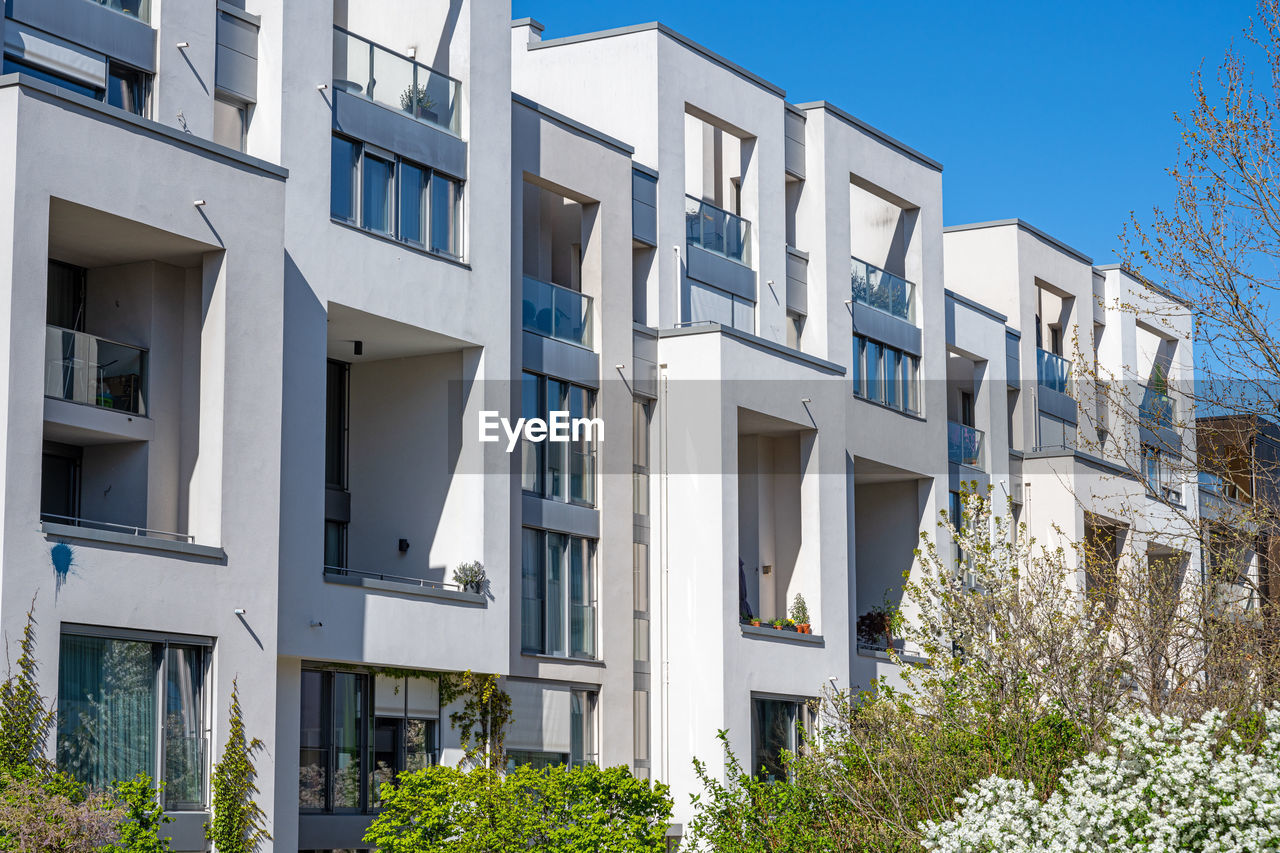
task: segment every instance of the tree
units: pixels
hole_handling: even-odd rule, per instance
[[[272,840],[265,826],[265,814],[253,797],[260,792],[255,783],[256,771],[252,758],[253,754],[264,747],[257,737],[248,739],[238,695],[238,681],[233,679],[228,722],[228,736],[221,758],[212,766],[211,791],[212,820],[206,825],[206,835],[214,844],[217,853],[253,853],[262,842]]]

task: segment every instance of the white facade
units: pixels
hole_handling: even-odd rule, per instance
[[[59,706],[58,758],[92,780],[146,769],[170,786],[175,850],[202,850],[209,761],[224,742],[231,683],[237,680],[249,734],[257,736],[260,798],[278,851],[359,849],[381,782],[400,770],[463,756],[435,677],[468,671],[500,674],[516,713],[505,743],[512,761],[619,763],[672,786],[678,824],[688,821],[694,757],[719,767],[722,729],[739,758],[769,768],[824,687],[864,687],[893,668],[875,634],[859,636],[859,619],[900,600],[918,542],[965,480],[1003,488],[1035,532],[1061,523],[1071,539],[1103,524],[1125,527],[1134,554],[1197,553],[1129,473],[1123,449],[1155,440],[1139,427],[1089,450],[1092,391],[1035,370],[1042,349],[1091,361],[1114,382],[1187,381],[1193,368],[1190,320],[1160,295],[1017,221],[942,229],[942,165],[825,102],[792,105],[778,87],[658,24],[555,39],[490,0],[437,4],[337,0],[331,10],[271,0],[108,8],[83,0],[14,0],[3,25],[7,72],[0,79],[1,350],[7,369],[0,616],[11,643],[34,599],[43,687]],[[482,440],[483,413],[543,418],[560,409],[604,422],[604,441],[566,444]],[[150,725],[122,729],[103,709],[110,701],[156,712]],[[800,597],[808,604],[810,634],[770,628]],[[109,762],[87,743],[128,739],[130,760]],[[453,571],[476,560],[486,569],[479,588],[460,588]],[[1172,326],[1144,320],[1133,304],[1172,310]]]

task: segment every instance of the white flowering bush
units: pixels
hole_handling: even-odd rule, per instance
[[[1280,849],[1280,711],[1280,707],[1259,715],[1264,729],[1255,742],[1247,745],[1228,726],[1225,714],[1212,710],[1193,722],[1143,713],[1111,719],[1113,727],[1106,751],[1090,754],[1066,770],[1057,789],[1043,802],[1027,782],[990,776],[958,800],[961,812],[950,821],[922,825],[924,848],[942,853],[1060,853],[1125,851],[1230,853]]]

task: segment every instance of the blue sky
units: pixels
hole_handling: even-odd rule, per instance
[[[513,0],[513,17],[531,16],[545,24],[548,38],[657,20],[786,89],[792,103],[825,99],[944,163],[945,224],[1020,217],[1090,255],[1099,263],[1112,261],[1130,209],[1142,213],[1172,200],[1171,184],[1163,170],[1176,160],[1177,130],[1172,115],[1192,106],[1192,76],[1201,63],[1212,72],[1232,38],[1237,41],[1255,7],[1252,0],[1174,1],[1161,4],[1088,0],[1075,3],[857,2],[710,0],[695,3],[660,0]]]

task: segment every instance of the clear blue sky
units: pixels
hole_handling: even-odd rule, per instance
[[[1164,3],[1106,2],[917,2],[706,0],[695,3],[660,0],[513,0],[513,17],[533,17],[545,24],[548,38],[658,20],[785,89],[791,103],[825,99],[944,163],[945,224],[1020,217],[1090,255],[1099,263],[1112,261],[1129,210],[1144,212],[1171,201],[1171,184],[1163,170],[1176,160],[1177,130],[1171,115],[1191,107],[1192,75],[1201,64],[1212,72],[1232,38],[1237,41],[1255,7],[1252,0],[1172,0]]]

